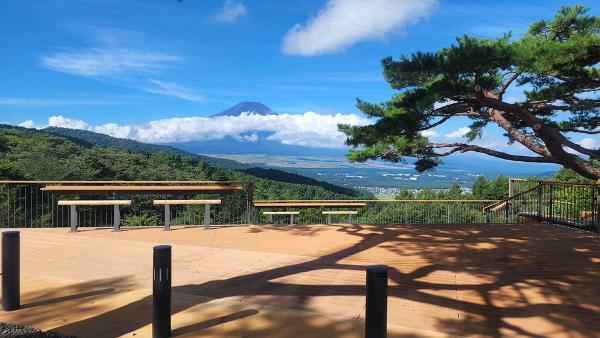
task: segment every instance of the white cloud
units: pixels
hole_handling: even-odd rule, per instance
[[[423,130],[425,131],[421,131],[420,134],[425,137],[437,137],[439,134],[434,130]]]
[[[64,128],[77,129],[90,129],[90,126],[85,122],[81,120],[68,118],[58,115],[60,116],[53,116],[49,117],[48,122],[48,126],[60,127]]]
[[[203,100],[203,97],[199,95],[192,90],[188,88],[178,85],[174,83],[162,81],[154,79],[150,79],[148,80],[156,86],[147,89],[148,93],[149,92],[171,96],[177,97],[185,100],[197,102]]]
[[[223,22],[230,23],[234,22],[240,17],[246,15],[246,7],[242,3],[231,0],[226,0],[223,6],[220,10],[215,16],[216,20]]]
[[[311,18],[303,25],[297,24],[289,30],[283,39],[282,51],[286,54],[308,56],[337,52],[345,49],[360,41],[376,39],[381,39],[391,30],[404,28],[408,25],[417,21],[419,17],[427,14],[434,2],[428,1],[382,0],[377,1],[355,0],[328,0],[326,6],[315,17]]]
[[[336,148],[343,147],[346,137],[337,130],[337,125],[341,123],[353,125],[364,125],[369,123],[368,119],[355,114],[320,114],[313,112],[307,112],[303,114],[259,115],[245,113],[239,116],[201,117],[173,118],[151,121],[143,124],[121,125],[110,123],[97,126],[92,126],[81,120],[66,118],[62,116],[51,116],[47,125],[69,128],[84,129],[106,134],[116,137],[132,139],[144,142],[161,143],[212,140],[218,140],[228,136],[247,142],[258,142],[258,132],[265,132],[269,134],[268,140],[278,141],[284,144],[328,148]]]
[[[170,67],[174,62],[178,62],[182,59],[175,55],[133,49],[121,48],[93,48],[79,51],[71,51],[55,53],[41,58],[42,64],[49,69],[74,75],[86,77],[109,77],[152,73]]]
[[[108,79],[116,83],[135,88],[151,93],[177,97],[185,100],[198,102],[204,98],[193,90],[171,82],[153,79],[146,79],[145,76],[158,73],[173,66],[181,60],[179,56],[168,54],[116,47],[90,49],[78,52],[64,52],[42,57],[42,64],[49,69],[78,76],[101,79]],[[4,102],[0,98],[0,104],[25,105],[41,105],[45,101],[25,100],[11,100]],[[54,102],[46,100],[45,104]],[[147,85],[148,80],[152,85]],[[93,104],[95,102],[87,102]]]
[[[597,142],[595,139],[591,138],[584,138],[578,143],[583,147],[589,149],[595,149]]]
[[[234,135],[234,138],[238,140],[238,141],[247,142],[257,142],[259,138],[257,133],[251,133],[253,134],[245,135]]]
[[[33,120],[26,120],[18,125],[18,126],[26,128],[35,128],[35,124]]]
[[[131,101],[124,101],[122,97],[113,99],[50,99],[42,98],[20,97],[0,97],[0,105],[8,106],[27,107],[45,107],[54,106],[91,105],[93,106],[127,104],[131,103]]]
[[[445,135],[448,138],[460,138],[465,136],[470,130],[470,128],[466,127],[462,127],[454,131],[449,133]]]

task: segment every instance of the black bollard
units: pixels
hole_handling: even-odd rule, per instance
[[[153,338],[165,338],[171,336],[171,272],[171,246],[167,245],[160,245],[153,248],[153,309],[152,334]]]
[[[6,231],[2,233],[2,307],[4,311],[9,311],[18,310],[20,307],[20,235],[19,231]]]
[[[366,279],[366,303],[365,326],[365,338],[385,338],[387,335],[387,297],[388,275],[388,270],[386,266],[380,265],[367,266]]]

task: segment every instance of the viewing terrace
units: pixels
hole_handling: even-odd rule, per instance
[[[253,201],[251,184],[226,183],[237,188],[232,192],[196,196],[223,200],[210,211],[211,230],[203,230],[204,207],[193,205],[172,206],[170,231],[163,231],[160,206],[153,206],[152,199],[193,199],[186,191],[167,196],[113,193],[98,197],[133,201],[122,209],[122,231],[112,232],[112,211],[104,206],[84,206],[78,214],[78,232],[69,232],[69,209],[56,206],[57,200],[79,196],[47,195],[43,184],[3,185],[3,224],[33,224],[36,228],[17,226],[21,233],[21,310],[0,313],[0,320],[81,337],[151,336],[152,317],[152,246],[159,244],[172,244],[173,259],[172,284],[172,336],[182,337],[361,337],[364,331],[365,265],[383,264],[389,267],[388,337],[482,336],[575,337],[600,337],[600,248],[598,240],[598,186],[568,185],[515,181],[510,199],[502,201],[345,201],[358,212],[351,225],[344,214],[327,225],[320,205],[273,208],[273,202]],[[299,210],[298,224],[290,225],[284,217],[267,224],[262,214],[253,208],[268,203],[268,210]],[[50,202],[33,204],[36,197]],[[190,184],[215,186],[215,182]],[[45,214],[48,210],[64,217]],[[307,203],[330,203],[326,201],[311,201]]]

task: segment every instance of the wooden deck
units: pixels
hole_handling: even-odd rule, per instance
[[[222,228],[209,231],[188,227],[165,233],[159,229],[131,229],[118,233],[105,229],[85,229],[73,235],[63,229],[28,229],[21,231],[23,310],[0,314],[1,320],[88,337],[149,336],[150,330],[152,245],[169,243],[173,245],[173,328],[175,337],[361,337],[364,300],[364,266],[371,264],[390,265],[389,318],[390,337],[443,336],[455,335],[481,337],[512,336],[543,337],[600,337],[600,239],[595,235],[562,228],[531,225],[390,225],[384,226],[348,225],[247,226]]]

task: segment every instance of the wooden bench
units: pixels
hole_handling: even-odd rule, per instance
[[[295,211],[267,211],[263,212],[263,215],[268,215],[269,217],[269,223],[273,224],[273,215],[289,215],[290,217],[290,225],[293,225],[294,223],[294,216],[300,215],[299,214],[299,212]]]
[[[323,215],[327,215],[327,224],[332,224],[332,215],[348,215],[348,223],[352,224],[352,216],[358,214],[358,211],[323,211],[322,213]]]
[[[204,229],[209,231],[210,227],[210,205],[221,205],[222,201],[219,199],[214,200],[154,200],[153,203],[155,205],[164,205],[164,220],[165,218],[164,230],[166,231],[170,230],[171,217],[170,214],[170,205],[205,205],[204,218]]]
[[[77,206],[113,206],[113,231],[117,232],[120,231],[120,206],[130,206],[133,202],[130,200],[59,200],[57,204],[59,206],[70,206],[70,232],[77,232],[78,223],[77,210]]]

